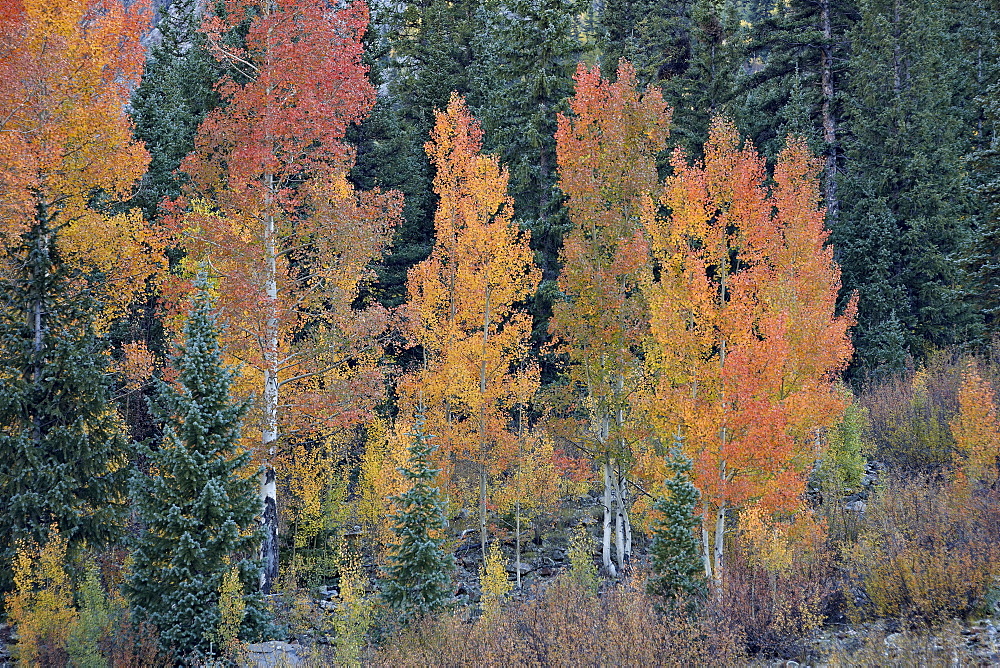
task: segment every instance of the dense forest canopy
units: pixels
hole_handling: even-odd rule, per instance
[[[650,655],[701,633],[701,650],[722,658],[769,651],[817,626],[831,608],[933,620],[995,606],[995,551],[993,503],[1000,478],[1000,425],[996,411],[1000,284],[1000,9],[995,0],[418,0],[391,3],[227,0],[120,3],[116,0],[0,0],[0,460],[0,588],[24,664],[163,662],[238,658],[242,641],[287,636],[314,602],[339,663],[373,658],[377,638],[403,638],[377,655],[391,664],[412,631],[472,604],[480,637],[506,638],[525,575],[566,573],[539,607],[570,599],[596,617],[625,599],[610,583],[649,577],[641,624],[664,634]],[[899,595],[892,574],[924,544],[881,546],[879,517],[911,523],[962,552],[968,590]],[[728,614],[744,635],[733,645],[699,625]],[[746,596],[768,597],[770,617],[738,617]],[[866,598],[836,603],[827,587],[838,576]],[[902,497],[936,507],[936,519],[904,516]],[[304,592],[336,585],[336,602],[324,607]],[[679,604],[688,616],[667,625],[660,613]],[[898,498],[872,481],[896,480]]]

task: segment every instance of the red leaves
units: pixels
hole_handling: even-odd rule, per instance
[[[366,76],[367,69],[361,62],[363,47],[361,41],[368,22],[368,6],[359,0],[340,9],[310,0],[276,0],[271,8],[259,14],[256,4],[238,0],[227,0],[225,15],[209,14],[204,27],[214,54],[248,79],[245,83],[227,77],[218,85],[225,104],[207,117],[199,134],[196,153],[184,164],[187,171],[201,174],[206,181],[224,178],[231,192],[256,191],[261,198],[266,174],[280,183],[282,207],[294,208],[295,198],[286,181],[299,172],[339,168],[353,161],[351,150],[342,140],[348,126],[365,118],[375,102],[375,92]],[[243,48],[232,46],[223,38],[249,15],[253,15]],[[204,162],[204,156],[225,154],[226,171],[220,173]]]

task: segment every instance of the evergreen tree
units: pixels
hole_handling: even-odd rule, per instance
[[[804,135],[814,152],[825,156],[824,197],[831,221],[838,209],[836,194],[836,174],[843,160],[840,144],[842,105],[838,92],[844,82],[847,44],[847,30],[852,26],[856,0],[791,0],[776,4],[756,16],[748,36],[748,59],[738,78],[732,114],[739,127],[772,163],[783,148],[788,134]]]
[[[112,542],[120,531],[127,464],[126,445],[120,420],[110,402],[101,341],[95,334],[93,319],[98,310],[94,292],[100,285],[100,276],[83,276],[64,265],[55,242],[56,234],[37,221],[4,259],[5,270],[0,283],[0,462],[0,500],[0,591],[8,591],[12,583],[11,565],[17,540],[46,544],[49,527],[55,525],[72,548],[84,545],[95,547]]]
[[[159,449],[144,451],[152,473],[134,472],[130,489],[142,528],[133,545],[134,564],[126,584],[126,593],[137,616],[158,626],[164,646],[196,657],[205,655],[220,626],[219,594],[225,574],[235,569],[242,584],[245,615],[240,635],[245,638],[259,635],[265,625],[263,601],[259,593],[260,567],[257,557],[260,537],[256,522],[260,504],[255,476],[241,475],[250,462],[250,454],[239,446],[241,420],[247,405],[231,401],[229,392],[235,372],[224,367],[209,296],[203,288],[195,298],[184,332],[184,343],[175,362],[180,374],[177,387],[161,381],[158,401],[152,406],[153,414],[164,422],[163,438]]]
[[[367,40],[371,76],[379,92],[375,107],[369,117],[348,137],[357,145],[358,153],[351,180],[360,188],[398,189],[404,196],[403,224],[396,228],[392,247],[382,266],[378,268],[379,279],[373,290],[377,299],[388,308],[398,306],[405,301],[407,271],[428,256],[433,246],[433,217],[437,202],[432,186],[433,173],[423,148],[434,122],[434,110],[445,109],[452,91],[465,95],[469,92],[469,74],[473,59],[472,35],[478,0],[414,0],[396,5],[387,4],[375,8],[371,30]]]
[[[975,73],[974,85],[968,96],[977,105],[973,124],[975,140],[972,151],[966,160],[972,180],[972,193],[976,200],[969,249],[965,256],[965,270],[976,309],[983,319],[982,344],[1000,336],[1000,0],[969,0],[970,11],[966,16],[975,17],[966,33],[967,72]]]
[[[961,256],[968,242],[973,204],[968,196],[968,181],[962,158],[970,151],[969,115],[962,98],[966,69],[952,6],[912,0],[869,0],[859,3],[860,17],[850,35],[853,51],[849,60],[845,122],[850,134],[845,141],[846,165],[840,183],[842,208],[831,235],[843,272],[843,298],[858,291],[858,325],[854,330],[855,372],[869,372],[881,367],[900,368],[907,354],[920,357],[931,348],[967,341],[978,332],[978,324],[963,283]]]
[[[438,471],[429,467],[429,459],[436,448],[430,442],[431,435],[424,435],[422,415],[418,417],[411,435],[413,440],[409,450],[409,464],[401,473],[413,485],[408,491],[393,499],[397,509],[393,530],[398,541],[390,550],[390,562],[385,571],[383,598],[390,607],[398,611],[402,620],[406,622],[446,609],[451,605],[453,588],[452,581],[455,568],[454,556],[445,550],[445,512],[439,489],[431,485]]]
[[[736,0],[610,0],[601,18],[605,35],[602,41],[602,69],[609,78],[613,77],[621,57],[637,59],[637,80],[642,84],[658,86],[673,112],[668,148],[681,146],[688,156],[699,156],[707,139],[710,120],[716,115],[727,113],[735,92],[736,78],[746,60],[745,21],[741,21],[741,8]]]
[[[701,495],[692,482],[692,460],[683,453],[682,445],[678,439],[671,450],[667,466],[673,475],[666,481],[667,496],[657,500],[653,507],[660,517],[652,530],[652,542],[650,550],[654,575],[650,580],[648,586],[650,593],[661,595],[669,601],[682,596],[697,598],[705,593],[706,587],[699,552],[699,544],[693,532],[701,521],[695,514],[695,507]]]
[[[207,50],[204,35],[198,31],[201,19],[200,2],[196,0],[173,0],[163,11],[157,27],[162,38],[149,51],[142,80],[132,96],[131,107],[136,137],[142,140],[150,154],[151,162],[134,202],[142,208],[147,218],[151,220],[157,216],[157,209],[163,198],[176,198],[180,193],[182,175],[176,171],[184,157],[193,150],[196,131],[206,114],[219,103],[214,86],[220,75],[218,63]]]

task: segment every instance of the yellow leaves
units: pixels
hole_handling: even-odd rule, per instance
[[[483,615],[495,620],[500,613],[502,599],[514,588],[508,577],[503,556],[500,551],[498,543],[494,542],[489,548],[479,572],[482,593],[481,602]]]
[[[70,222],[60,233],[60,244],[65,256],[79,266],[88,267],[105,275],[115,299],[108,300],[102,319],[105,324],[111,319],[124,315],[128,307],[145,292],[147,281],[166,269],[166,260],[163,252],[166,245],[166,239],[149,228],[139,209],[133,209],[120,214],[107,216],[95,212],[84,214]]]
[[[968,361],[963,372],[959,395],[959,412],[949,423],[959,457],[957,464],[959,477],[970,483],[993,485],[1000,479],[1000,423],[998,419],[994,392],[990,383],[979,374],[974,362]],[[916,388],[918,378],[913,381]],[[924,391],[926,394],[926,382],[924,382]]]
[[[446,110],[438,114],[426,151],[436,169],[434,188],[440,199],[435,216],[436,244],[429,258],[412,269],[408,277],[408,331],[412,342],[422,346],[426,356],[425,367],[402,381],[400,389],[401,413],[407,418],[419,409],[424,411],[429,432],[438,436],[439,459],[467,459],[498,473],[510,462],[517,443],[508,429],[509,413],[515,404],[528,401],[538,388],[538,369],[526,361],[532,321],[520,306],[541,280],[526,235],[512,219],[513,203],[507,192],[508,174],[495,157],[480,155],[482,132],[460,96],[454,93]],[[443,461],[445,481],[450,480],[450,467]]]
[[[360,466],[360,488],[359,511],[361,518],[370,526],[375,542],[383,549],[389,545],[392,538],[391,516],[393,512],[392,497],[400,495],[406,490],[406,482],[399,470],[406,465],[408,460],[407,442],[388,430],[387,426],[381,418],[375,418],[367,427],[368,433],[363,457]]]
[[[73,592],[70,580],[65,568],[68,539],[59,532],[57,526],[51,526],[47,543],[43,547],[31,542],[18,542],[14,565],[14,591],[5,598],[7,617],[17,626],[18,638],[16,649],[18,662],[22,665],[62,665],[69,659],[66,648],[71,633],[80,616],[73,605]]]
[[[741,512],[739,524],[740,530],[740,539],[748,547],[751,557],[762,567],[770,572],[787,573],[794,563],[803,563],[808,561],[810,557],[823,547],[825,532],[823,525],[817,522],[811,511],[803,510],[784,520],[776,519],[764,508],[759,504],[753,504]]]

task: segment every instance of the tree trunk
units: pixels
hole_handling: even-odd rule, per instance
[[[515,562],[516,584],[517,589],[521,590],[521,549],[520,532],[521,528],[520,499],[515,500]]]
[[[717,511],[715,534],[715,541],[714,588],[717,596],[721,598],[724,573],[724,543],[725,521],[726,505],[724,501]]]
[[[487,531],[487,454],[488,446],[486,430],[486,418],[487,356],[489,337],[491,288],[487,279],[485,298],[482,343],[480,366],[480,405],[478,426],[480,442],[480,472],[479,511],[481,550],[485,563],[486,555]]]
[[[615,554],[616,562],[619,572],[624,573],[625,565],[625,532],[624,501],[621,488],[620,463],[616,467],[613,463],[611,468],[613,475],[612,479],[615,517],[615,542],[616,550]]]
[[[621,496],[621,510],[623,519],[624,537],[624,555],[623,568],[628,568],[632,557],[632,539],[631,522],[629,512],[630,502],[628,492],[628,482],[626,474],[623,470],[620,470],[619,483],[619,488]]]
[[[821,0],[821,26],[824,38],[824,43],[821,53],[822,119],[823,127],[823,137],[826,155],[824,170],[824,197],[828,221],[831,227],[836,221],[839,214],[839,201],[837,193],[838,155],[836,124],[834,105],[833,57],[832,26],[830,15],[830,0]]]
[[[274,215],[270,208],[270,200],[266,215],[264,240],[265,250],[265,274],[266,316],[264,335],[264,374],[262,448],[265,459],[261,479],[260,493],[262,506],[261,524],[264,536],[261,547],[262,570],[261,575],[261,591],[266,594],[271,593],[278,574],[278,531],[276,493],[276,474],[272,464],[279,435],[278,425],[279,386],[278,379],[278,354],[279,332],[277,275],[277,252]],[[267,174],[267,191],[269,200],[274,188],[273,175]]]
[[[702,553],[706,582],[713,582],[712,556],[710,540],[710,536],[708,528],[710,521],[710,516],[707,503],[703,501],[701,528],[702,538]]]
[[[611,461],[609,459],[604,462],[604,503],[603,526],[602,549],[602,558],[603,564],[610,577],[617,577],[617,570],[611,556],[611,532],[612,496],[612,480]]]

